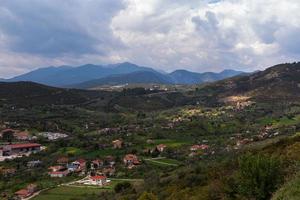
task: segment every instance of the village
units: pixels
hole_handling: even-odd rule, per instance
[[[17,199],[26,199],[33,198],[41,192],[50,188],[68,187],[78,190],[82,188],[90,188],[106,190],[111,190],[123,181],[142,181],[146,168],[160,170],[174,169],[197,161],[208,160],[225,153],[237,152],[258,142],[268,140],[280,136],[282,131],[275,123],[262,126],[255,133],[245,130],[229,135],[217,144],[212,136],[204,135],[192,140],[193,133],[199,130],[190,128],[195,121],[208,120],[229,120],[251,104],[244,105],[238,104],[214,109],[204,109],[195,107],[185,108],[171,114],[167,113],[160,128],[142,124],[129,124],[121,126],[99,128],[96,130],[85,133],[85,140],[79,140],[76,145],[69,142],[75,137],[64,131],[44,131],[40,132],[23,129],[20,125],[16,128],[10,128],[7,122],[1,125],[0,138],[2,142],[0,148],[0,173],[5,177],[13,177],[23,170],[33,173],[39,173],[44,179],[54,183],[51,187],[43,186],[35,182],[29,182],[13,193]],[[18,160],[24,160],[23,166],[13,164]],[[220,134],[227,129],[218,129]],[[1,196],[6,197],[5,191]]]

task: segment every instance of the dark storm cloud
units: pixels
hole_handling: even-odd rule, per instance
[[[65,54],[77,55],[86,54],[104,54],[108,51],[107,47],[111,48],[114,45],[120,45],[118,41],[113,37],[109,28],[110,18],[124,6],[118,1],[104,1],[58,0],[5,0],[0,3],[1,14],[0,15],[0,30],[9,38],[9,48],[15,52],[23,52],[31,54],[37,54],[45,56],[57,56]]]

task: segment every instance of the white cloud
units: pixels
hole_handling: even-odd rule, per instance
[[[252,70],[261,69],[282,62],[297,61],[300,57],[299,39],[300,27],[300,0],[294,0],[201,0],[142,0],[123,0],[107,1],[103,0],[73,1],[67,0],[63,2],[56,0],[25,0],[21,2],[16,0],[2,0],[0,4],[0,77],[9,76],[27,71],[35,67],[64,64],[77,65],[87,63],[110,63],[128,61],[169,71],[178,68],[183,68],[195,71],[213,71],[231,68],[246,70]]]
[[[144,64],[150,63],[155,66],[166,66],[167,69],[173,69],[177,67],[188,67],[193,70],[199,71],[214,70],[226,68],[236,68],[252,70],[281,62],[288,61],[299,58],[300,49],[296,48],[298,43],[285,44],[288,36],[290,42],[296,39],[297,32],[293,31],[289,31],[289,27],[296,27],[300,25],[300,17],[298,13],[300,2],[296,0],[283,1],[275,0],[268,0],[264,1],[256,0],[226,0],[217,2],[212,4],[207,2],[198,3],[186,1],[180,1],[180,5],[177,1],[147,1],[132,1],[127,1],[127,8],[114,17],[112,23],[113,33],[123,41],[130,48],[124,52],[123,57]],[[296,55],[290,55],[288,50],[295,50]],[[145,12],[139,12],[142,8],[147,8]],[[282,28],[288,32],[280,34]]]

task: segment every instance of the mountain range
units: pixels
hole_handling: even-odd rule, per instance
[[[210,82],[220,80],[242,74],[244,74],[244,72],[232,70],[225,70],[219,73],[210,72],[200,73],[192,72],[185,70],[177,70],[171,73],[162,73],[148,67],[139,66],[128,62],[125,63],[113,64],[103,66],[99,65],[88,64],[76,67],[68,66],[53,67],[41,68],[10,79],[0,80],[6,82],[29,81],[52,86],[60,87],[79,88],[83,89],[92,88],[103,85],[114,85],[130,83],[145,83],[168,84],[197,84],[205,82]]]
[[[148,95],[125,95],[122,93],[91,90],[69,89],[57,88],[30,82],[0,82],[0,103],[9,103],[21,105],[43,104],[96,104],[94,105],[102,104],[108,107],[113,107],[117,105],[122,107],[126,107],[126,103],[130,102],[130,107],[138,107],[142,105],[147,101],[152,102],[156,102],[155,105],[161,105],[157,108],[164,108],[176,105],[194,104],[199,101],[208,104],[220,102],[229,97],[246,97],[255,101],[262,102],[268,101],[274,103],[277,101],[289,103],[295,102],[299,102],[300,98],[300,63],[293,63],[291,64],[282,64],[271,67],[265,70],[242,76],[238,76],[210,83],[199,85],[198,89],[193,93],[187,92],[161,92]],[[135,72],[142,77],[141,72]],[[130,73],[126,77],[131,78]]]

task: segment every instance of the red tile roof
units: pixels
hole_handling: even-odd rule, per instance
[[[91,176],[90,179],[95,180],[93,181],[98,180],[102,180],[108,178],[105,176]]]
[[[40,147],[41,145],[42,144],[32,143],[24,143],[20,144],[11,144],[6,146],[10,146],[12,149],[25,148]]]
[[[69,173],[66,169],[65,171],[54,171],[48,173],[50,174],[62,174],[67,175]]]
[[[59,166],[51,166],[47,169],[54,171],[59,171],[65,169],[65,167],[63,166],[57,165]]]
[[[189,149],[192,150],[201,150],[199,149],[204,150],[205,150],[209,148],[209,145],[203,144],[199,145],[194,145]]]
[[[26,197],[30,196],[32,194],[26,189],[22,189],[16,192],[14,193],[19,196]]]

